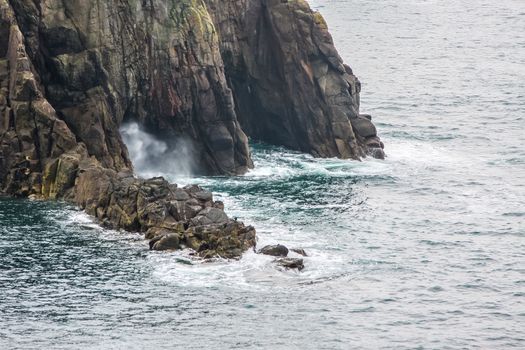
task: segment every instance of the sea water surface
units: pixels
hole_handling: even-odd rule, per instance
[[[243,177],[181,178],[177,168],[158,170],[171,181],[200,183],[225,202],[229,214],[257,227],[260,246],[277,243],[304,248],[308,254],[303,272],[277,270],[269,258],[249,252],[238,262],[193,263],[186,253],[152,253],[140,235],[100,229],[89,217],[66,204],[0,199],[0,349],[486,349],[525,348],[525,4],[522,0],[477,1],[387,0],[314,0],[309,3],[325,16],[341,55],[363,82],[362,112],[371,113],[386,145],[388,159],[357,162],[332,159],[319,159],[280,148],[253,143],[255,170]],[[137,169],[145,173],[156,169]]]

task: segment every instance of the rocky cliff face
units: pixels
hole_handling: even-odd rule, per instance
[[[192,246],[208,255],[234,249],[236,254],[255,244],[254,233],[243,225],[210,213],[211,208],[222,210],[213,200],[199,201],[189,189],[181,190],[162,181],[145,182],[132,178],[132,165],[119,132],[120,125],[126,121],[135,121],[169,144],[182,139],[191,145],[199,172],[213,174],[242,174],[252,167],[247,136],[324,157],[360,158],[368,154],[382,158],[382,145],[368,117],[359,115],[359,82],[337,54],[323,19],[302,0],[112,0],[103,2],[91,0],[0,0],[0,192],[12,195],[45,198],[62,198],[73,201],[110,226],[149,232],[149,237],[156,239],[154,246],[162,246],[157,239],[176,232],[179,243]],[[190,208],[182,214],[173,208]],[[196,241],[193,231],[200,232]]]
[[[206,0],[217,25],[227,79],[233,91],[238,119],[247,134],[256,139],[302,151],[321,157],[360,158],[368,153],[379,158],[384,156],[376,131],[368,116],[359,116],[359,105],[360,83],[349,66],[345,65],[336,50],[324,20],[320,14],[312,11],[305,0],[256,0],[232,1]]]

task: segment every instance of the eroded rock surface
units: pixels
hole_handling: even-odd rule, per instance
[[[122,122],[136,121],[149,132],[166,141],[185,140],[190,146],[199,172],[210,174],[242,174],[252,167],[247,136],[324,157],[360,158],[367,154],[380,158],[384,156],[383,146],[369,117],[359,114],[360,83],[349,67],[343,63],[336,51],[323,18],[302,0],[153,0],[140,2],[113,0],[0,0],[0,193],[17,196],[68,200],[79,205],[110,227],[143,232],[152,240],[151,249],[193,248],[203,256],[237,257],[255,244],[255,230],[227,217],[222,203],[213,201],[213,195],[196,186],[181,189],[161,179],[140,180],[132,176],[133,168],[119,131]]]
[[[368,154],[384,158],[383,150],[368,151],[376,145],[366,142],[369,137],[377,137],[377,133],[371,134],[369,128],[354,129],[353,125],[361,123],[359,117],[361,84],[349,66],[344,64],[335,47],[327,25],[320,13],[312,11],[305,0],[244,0],[238,1],[206,0],[219,32],[219,37],[227,78],[233,91],[238,118],[245,132],[253,138],[280,145],[322,157],[361,158]]]
[[[181,188],[174,184],[169,183],[161,177],[144,180],[133,177],[131,173],[126,171],[117,173],[113,170],[101,167],[96,161],[86,160],[79,163],[77,183],[68,196],[88,213],[96,217],[107,227],[143,232],[150,241],[150,248],[154,250],[174,250],[188,247],[194,249],[201,257],[239,258],[242,253],[256,244],[255,228],[228,218],[224,211],[216,207],[212,194],[195,185]]]

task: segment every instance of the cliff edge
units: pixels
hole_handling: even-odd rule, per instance
[[[188,245],[204,256],[238,257],[248,248],[255,246],[255,230],[227,217],[220,202],[214,202],[211,194],[198,187],[179,188],[161,178],[145,180],[135,178],[129,155],[118,129],[125,121],[136,122],[163,141],[183,139],[190,143],[199,173],[240,175],[253,167],[247,137],[325,157],[360,158],[368,155],[383,158],[383,147],[369,116],[359,114],[360,82],[338,55],[323,18],[302,0],[154,0],[142,1],[114,0],[102,2],[91,0],[0,0],[0,192],[15,196],[68,200],[80,206],[108,226],[146,233],[153,249],[174,249]]]

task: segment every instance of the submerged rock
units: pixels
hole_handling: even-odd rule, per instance
[[[276,259],[275,262],[276,264],[287,269],[296,269],[300,271],[305,268],[304,267],[304,262],[302,258],[279,258],[281,259]]]
[[[305,257],[307,257],[308,256],[305,250],[301,248],[293,248],[289,250]]]
[[[278,244],[276,245],[268,245],[260,249],[258,252],[260,254],[275,256],[280,256],[285,257],[287,256],[289,251],[287,247],[283,245]]]

